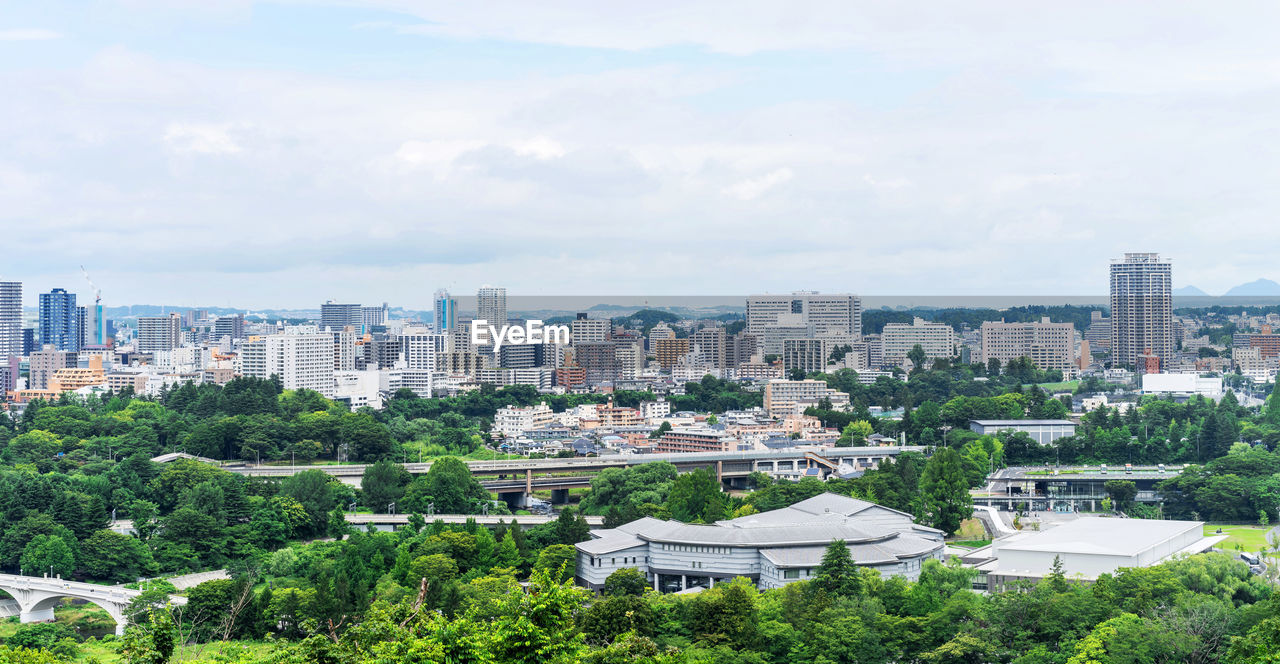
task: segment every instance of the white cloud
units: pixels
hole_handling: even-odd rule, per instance
[[[53,30],[34,28],[22,28],[20,29],[0,29],[0,41],[30,41],[53,40],[64,38],[62,34]]]
[[[789,181],[793,178],[793,171],[789,168],[783,167],[760,176],[739,181],[723,189],[724,194],[746,201],[753,200],[780,185]]]
[[[225,125],[190,123],[172,123],[165,129],[164,140],[173,150],[180,152],[219,155],[233,154],[241,152],[243,148],[232,138],[230,126]]]

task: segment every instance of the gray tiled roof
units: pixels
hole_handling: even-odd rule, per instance
[[[915,536],[903,534],[895,538],[881,542],[862,544],[851,544],[847,547],[854,562],[859,565],[880,565],[897,563],[900,558],[914,558],[944,547],[942,542],[930,540]],[[760,550],[761,555],[778,567],[818,567],[826,551],[826,546],[803,547],[769,548]]]

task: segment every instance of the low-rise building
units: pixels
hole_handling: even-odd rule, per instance
[[[964,560],[978,568],[980,574],[974,585],[981,590],[999,591],[1018,581],[1038,581],[1051,573],[1055,559],[1059,561],[1064,575],[1069,580],[1092,582],[1101,575],[1112,573],[1121,568],[1151,567],[1179,555],[1202,553],[1222,541],[1227,536],[1204,536],[1202,521],[1184,521],[1082,517],[1042,531],[1020,533],[996,540],[989,546],[966,555]]]
[[[808,379],[796,381],[792,380],[772,380],[765,385],[763,399],[764,408],[770,417],[780,419],[803,412],[807,407],[816,406],[824,400],[830,402],[835,409],[841,409],[849,405],[849,394],[829,388],[824,381]]]
[[[1069,420],[1043,420],[1026,419],[1022,420],[971,420],[970,429],[980,435],[993,435],[1003,431],[1018,431],[1026,433],[1034,440],[1041,445],[1048,445],[1061,438],[1075,435],[1076,424]]]
[[[657,591],[668,592],[709,586],[738,577],[747,577],[763,589],[774,588],[813,577],[829,544],[843,539],[855,564],[875,570],[885,577],[897,575],[915,580],[926,560],[942,560],[944,547],[942,531],[915,524],[912,515],[865,501],[827,492],[785,508],[705,525],[688,524],[645,517],[613,529],[592,531],[592,539],[575,545],[578,553],[577,582],[598,591],[609,575],[621,568],[641,570]]]

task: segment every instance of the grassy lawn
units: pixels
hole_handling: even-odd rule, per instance
[[[984,525],[979,519],[973,518],[963,520],[954,537],[960,541],[970,541],[983,540],[988,537]]]
[[[983,539],[979,540],[963,540],[948,542],[948,545],[958,547],[974,549],[982,548],[991,544],[992,540],[988,539]]]
[[[1069,391],[1074,392],[1078,387],[1081,382],[1077,380],[1075,381],[1069,381],[1049,383],[1044,383],[1037,385],[1041,388],[1051,393],[1056,392],[1064,392]]]
[[[1228,525],[1206,524],[1204,528],[1204,535],[1209,536],[1216,535],[1219,528],[1229,537],[1218,546],[1224,550],[1234,550],[1237,544],[1241,545],[1245,551],[1252,552],[1260,551],[1263,546],[1270,546],[1266,539],[1266,533],[1270,530],[1269,526]]]

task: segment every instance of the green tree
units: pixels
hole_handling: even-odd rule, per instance
[[[728,510],[727,500],[712,469],[703,468],[678,476],[675,480],[668,495],[667,506],[673,518],[687,522],[711,523],[726,517]]]
[[[642,572],[635,568],[622,568],[610,574],[606,579],[603,589],[603,593],[608,596],[625,595],[641,596],[649,589],[649,584]]]
[[[852,421],[843,428],[840,438],[836,441],[836,447],[860,446],[864,444],[869,436],[875,432],[870,422],[862,421]]]
[[[433,504],[435,513],[446,514],[467,514],[474,513],[479,502],[490,499],[490,495],[472,475],[464,462],[454,457],[442,457],[432,462],[431,467],[425,475],[414,480],[406,491],[404,511],[427,511],[428,505]]]
[[[1133,501],[1137,494],[1137,488],[1134,482],[1127,480],[1109,480],[1104,483],[1104,487],[1107,494],[1111,499],[1116,509],[1125,510]]]
[[[564,544],[553,544],[542,549],[539,553],[533,568],[536,571],[546,571],[559,582],[563,582],[573,579],[576,573],[576,549],[572,545]]]
[[[920,344],[915,344],[907,354],[907,359],[911,361],[912,365],[917,369],[923,369],[924,365],[928,358],[926,352]]]
[[[403,496],[412,478],[408,471],[400,464],[385,459],[366,466],[361,480],[362,500],[363,504],[375,512],[386,512],[389,504],[399,501]]]
[[[813,581],[814,586],[836,596],[851,596],[859,594],[861,590],[861,572],[855,564],[844,540],[834,540],[828,545]]]
[[[21,570],[30,575],[50,574],[67,578],[75,571],[76,565],[75,555],[71,547],[64,538],[57,535],[35,535],[23,549],[20,560]]]
[[[180,640],[178,626],[168,610],[152,610],[146,621],[126,627],[120,651],[124,660],[130,664],[164,664],[168,662]]]
[[[959,453],[952,448],[944,447],[938,449],[926,465],[920,480],[921,505],[922,513],[917,515],[922,523],[944,531],[948,536],[955,533],[963,520],[972,514],[972,500]]]
[[[303,534],[318,534],[326,532],[330,511],[335,507],[335,496],[331,483],[337,481],[322,470],[313,469],[297,473],[285,479],[281,487],[281,495],[294,499],[303,507],[308,516],[308,524]]]
[[[92,578],[122,582],[130,582],[141,576],[155,574],[158,570],[151,552],[141,540],[109,530],[99,530],[80,544],[80,556],[82,569]]]

